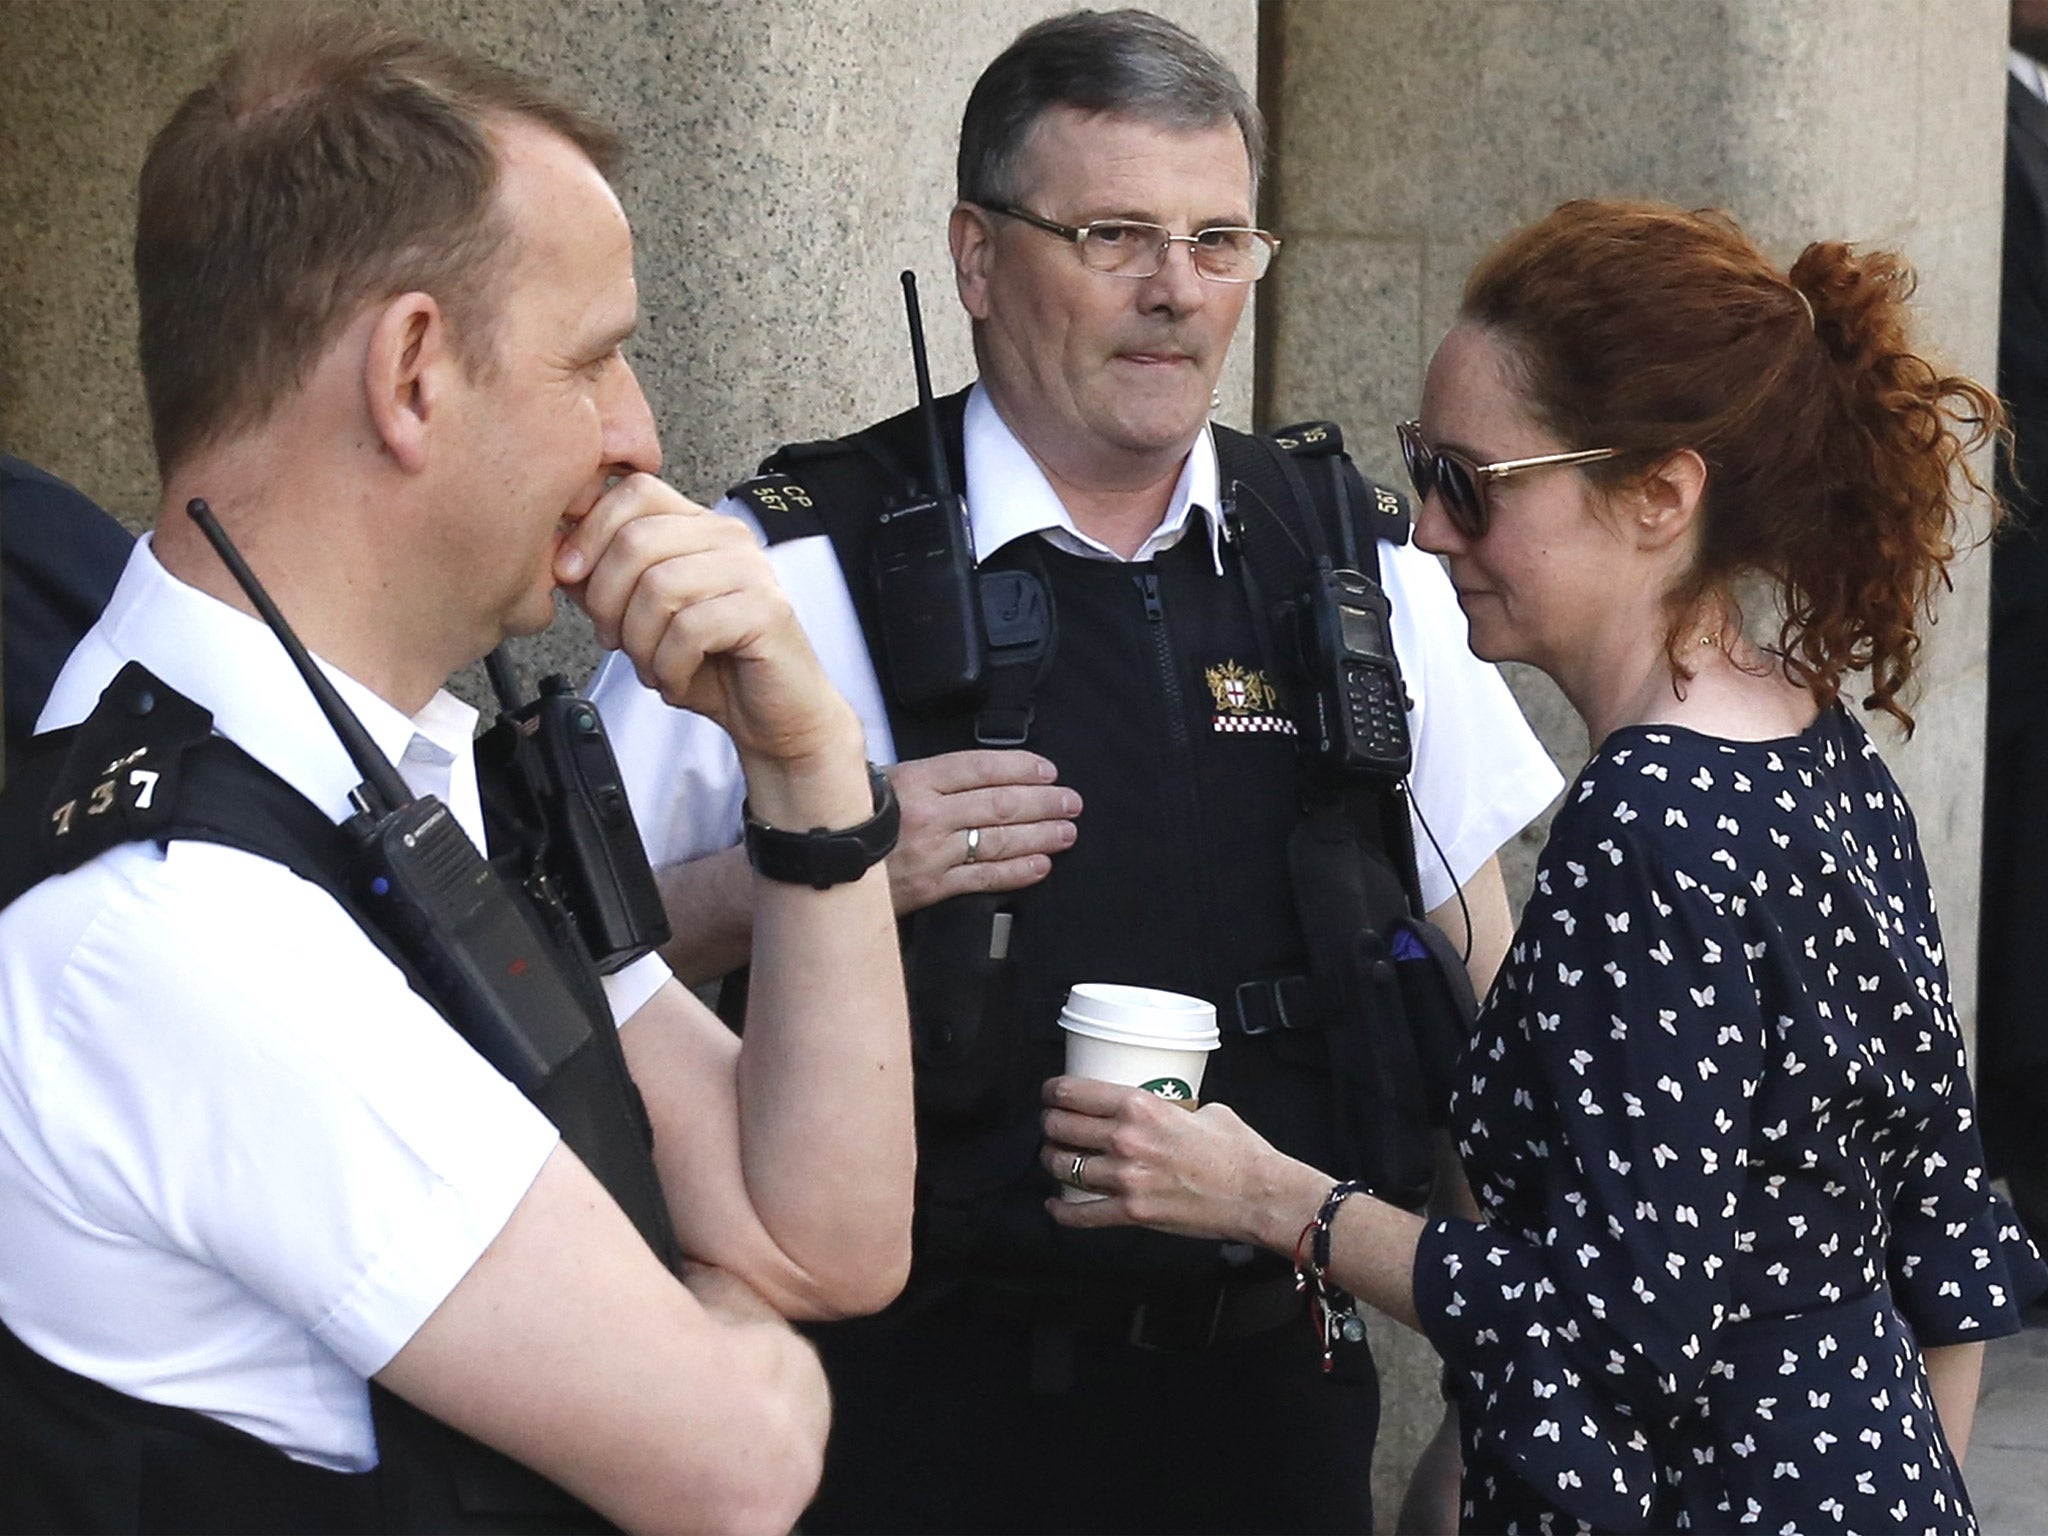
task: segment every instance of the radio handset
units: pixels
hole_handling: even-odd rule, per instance
[[[1390,603],[1377,582],[1359,571],[1335,567],[1325,558],[1303,593],[1290,606],[1304,670],[1314,690],[1313,731],[1307,743],[1311,756],[1330,769],[1393,785],[1408,775],[1412,756],[1406,716],[1408,704],[1392,642]]]
[[[965,501],[953,490],[932,393],[914,273],[901,273],[925,443],[925,480],[882,511],[872,542],[873,577],[877,591],[883,668],[898,701],[915,708],[962,697],[980,688],[984,677],[981,604]]]
[[[201,498],[186,508],[296,666],[363,779],[350,797],[358,812],[342,826],[353,847],[349,884],[377,928],[413,966],[448,1023],[489,1063],[530,1098],[591,1036],[591,1022],[540,927],[436,797],[414,796],[306,651]]]
[[[538,823],[534,861],[574,923],[579,938],[599,974],[610,974],[667,942],[671,933],[660,895],[628,803],[622,778],[597,709],[557,673],[541,680],[539,697],[522,705],[515,671],[501,646],[486,657],[486,670],[502,710],[496,723],[477,743],[478,764],[510,779],[522,804],[520,820]]]

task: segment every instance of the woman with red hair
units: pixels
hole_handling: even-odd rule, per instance
[[[1573,202],[1508,239],[1475,270],[1401,442],[1420,501],[1416,540],[1446,558],[1478,655],[1541,667],[1583,717],[1594,752],[1557,816],[1511,954],[1481,1011],[1449,1112],[1479,1218],[1425,1221],[1274,1151],[1219,1104],[1189,1114],[1139,1092],[1063,1077],[1047,1085],[1047,1163],[1109,1198],[1052,1207],[1071,1226],[1135,1223],[1292,1253],[1333,1338],[1356,1298],[1424,1331],[1443,1356],[1464,1439],[1463,1525],[1469,1530],[1973,1530],[1960,1469],[1985,1339],[2010,1332],[2040,1264],[1985,1185],[1965,1059],[1914,822],[1897,786],[1841,695],[1851,674],[1867,674],[1866,705],[1911,730],[1908,702],[1931,597],[1945,585],[1966,500],[1983,491],[1967,453],[1999,428],[1994,397],[1916,352],[1907,332],[1912,273],[1897,256],[1817,242],[1783,273],[1724,216],[1639,203]]]

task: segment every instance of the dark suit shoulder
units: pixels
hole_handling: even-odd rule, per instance
[[[26,739],[61,666],[111,597],[133,546],[132,536],[110,515],[73,486],[21,460],[0,455],[0,614],[6,626],[0,644],[0,692],[4,692],[5,730],[10,746]]]

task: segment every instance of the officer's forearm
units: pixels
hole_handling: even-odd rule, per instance
[[[725,975],[748,960],[753,936],[753,878],[743,847],[735,846],[717,853],[657,870],[657,879],[673,936],[661,954],[681,981],[693,987]]]
[[[693,987],[723,976],[749,960],[753,937],[755,886],[743,846],[738,846],[656,871],[672,935],[661,954],[678,978]],[[785,763],[765,758],[743,758],[750,804],[755,814],[773,825],[796,828],[819,825],[849,826],[866,819],[872,804],[857,724],[841,705],[845,728],[834,748],[804,763]]]
[[[1483,1000],[1512,941],[1514,924],[1497,855],[1479,867],[1464,883],[1462,897],[1454,896],[1426,914],[1467,956],[1467,967],[1476,995]]]
[[[907,1272],[915,1149],[910,1084],[909,1031],[895,925],[885,868],[879,864],[858,880],[824,890],[753,878],[753,959],[743,1048],[736,1067],[742,1161],[749,1198],[763,1226],[793,1263],[813,1277],[837,1277],[831,1289],[843,1311],[869,1310],[892,1298]],[[836,805],[794,794],[755,798],[755,813],[769,820],[771,799],[782,826],[849,826],[872,814],[872,797],[857,744],[848,753],[859,802],[852,810],[835,779]],[[750,796],[761,785],[750,773]]]

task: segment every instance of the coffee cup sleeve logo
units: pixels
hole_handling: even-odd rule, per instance
[[[1194,1095],[1191,1086],[1181,1078],[1166,1076],[1149,1080],[1139,1085],[1143,1090],[1165,1099],[1176,1101],[1193,1101]]]

